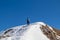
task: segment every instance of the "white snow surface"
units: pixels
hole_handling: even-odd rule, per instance
[[[11,28],[10,29],[14,29],[13,30],[5,34],[8,35],[6,34],[10,35],[10,37],[2,38],[0,40],[50,40],[50,39],[46,37],[43,33],[40,28],[42,24],[43,25],[45,26],[46,24],[42,22],[35,22],[37,23],[33,23],[29,25],[26,25],[18,26]],[[7,31],[7,30],[6,29],[6,31]],[[8,30],[9,30],[9,29],[8,29]]]

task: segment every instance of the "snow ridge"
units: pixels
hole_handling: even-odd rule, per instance
[[[17,26],[9,29],[3,32],[2,36],[0,36],[0,40],[50,40],[50,38],[46,37],[48,36],[44,34],[43,30],[46,32],[50,31],[44,28],[45,29],[41,29],[43,25],[45,28],[46,24],[42,22],[35,22],[37,23],[33,23],[28,25]],[[47,28],[51,29],[53,32],[53,28],[49,26]],[[59,37],[59,36],[58,35],[58,37]]]

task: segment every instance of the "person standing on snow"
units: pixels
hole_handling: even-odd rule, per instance
[[[28,17],[27,19],[27,25],[31,24],[30,23],[30,21]]]

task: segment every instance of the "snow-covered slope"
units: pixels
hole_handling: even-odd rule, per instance
[[[50,40],[50,38],[46,35],[44,33],[42,28],[44,27],[42,26],[46,26],[46,24],[42,22],[35,22],[37,23],[33,23],[29,25],[27,25],[17,26],[9,29],[3,32],[0,37],[0,40]],[[50,28],[53,32],[53,30],[49,25],[49,30]],[[44,32],[48,32],[48,28],[47,30]]]

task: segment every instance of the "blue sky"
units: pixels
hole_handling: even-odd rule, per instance
[[[5,30],[11,27],[21,25],[26,24],[26,18],[29,17],[31,22],[31,23],[41,21],[45,22],[45,23],[50,25],[51,26],[56,27],[54,28],[60,29],[60,0],[0,0],[0,31]]]

